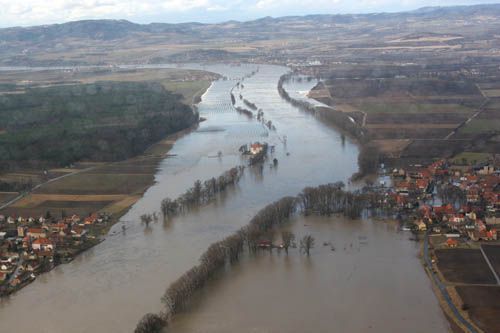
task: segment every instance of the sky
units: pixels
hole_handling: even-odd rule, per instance
[[[362,13],[375,12],[392,12],[416,9],[421,7],[430,6],[469,5],[484,3],[499,3],[500,1],[476,0],[328,0],[234,0],[230,1],[224,0],[0,0],[0,27],[41,25],[45,24],[60,23],[84,19],[124,19],[139,23],[163,22],[168,23],[193,22],[212,23],[234,20],[244,21],[269,16],[275,17],[291,15]]]

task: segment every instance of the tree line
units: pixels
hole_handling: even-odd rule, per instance
[[[187,190],[184,194],[173,200],[168,197],[162,200],[160,209],[164,219],[172,218],[180,213],[188,211],[190,208],[206,204],[215,199],[217,195],[225,190],[229,186],[235,185],[240,179],[244,172],[244,166],[238,166],[230,169],[221,174],[218,178],[214,177],[202,183],[200,180],[195,181],[192,187]]]
[[[278,92],[283,99],[292,105],[304,111],[316,114],[317,115],[345,131],[360,141],[365,141],[368,139],[365,132],[361,126],[357,124],[355,120],[344,112],[338,111],[332,108],[327,108],[317,107],[306,101],[297,100],[291,97],[285,89],[284,84],[292,79],[292,74],[288,73],[281,76],[278,82]]]
[[[3,95],[0,99],[0,125],[7,133],[0,136],[0,166],[8,165],[14,168],[21,166],[40,167],[65,166],[81,160],[104,161],[113,161],[125,159],[141,153],[152,144],[175,132],[188,128],[198,121],[199,117],[189,106],[182,103],[181,97],[168,91],[160,83],[132,82],[101,82],[92,84],[80,84],[39,88],[28,88],[25,93]]]
[[[380,151],[373,145],[368,145],[369,137],[362,127],[351,117],[347,113],[336,110],[332,108],[321,107],[317,107],[306,101],[297,100],[292,98],[284,88],[284,83],[289,81],[292,77],[292,74],[286,74],[281,76],[278,85],[278,91],[281,97],[289,103],[301,110],[315,114],[345,131],[363,144],[358,157],[359,172],[353,175],[353,179],[358,179],[368,174],[374,173],[378,170],[379,164],[382,159]]]
[[[343,183],[338,183],[306,188],[296,197],[285,197],[264,207],[251,219],[249,223],[233,234],[211,245],[201,256],[198,264],[186,272],[168,287],[161,299],[165,307],[160,313],[156,314],[147,313],[138,324],[135,333],[158,332],[168,326],[174,315],[185,309],[195,294],[199,291],[218,273],[238,262],[245,249],[250,253],[257,253],[260,241],[272,239],[272,231],[283,226],[296,214],[306,214],[329,215],[335,213],[340,213],[351,218],[360,217],[365,201],[360,193],[350,193],[343,190]],[[307,255],[314,246],[314,237],[307,235],[300,240],[300,250]],[[294,233],[284,231],[282,235],[283,247],[287,254],[295,239]]]
[[[331,184],[321,185],[317,187],[306,187],[299,196],[299,198],[304,214],[307,215],[311,214],[323,216],[329,216],[333,214],[343,214],[343,215],[353,219],[361,217],[361,213],[366,206],[366,202],[361,194],[357,192],[349,192],[343,190],[344,184],[341,182]]]
[[[255,104],[251,102],[246,99],[243,99],[243,103],[252,110],[256,111],[258,109],[256,105]]]

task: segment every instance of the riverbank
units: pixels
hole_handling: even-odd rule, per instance
[[[109,231],[131,208],[155,182],[155,175],[161,162],[169,156],[169,152],[177,140],[195,130],[205,118],[201,118],[190,127],[170,135],[147,148],[144,153],[127,160],[108,163],[99,163],[91,162],[79,163],[75,170],[69,169],[49,170],[63,174],[39,184],[30,191],[19,196],[2,207],[0,214],[0,230],[7,241],[1,243],[0,251],[9,261],[2,269],[0,277],[0,296],[10,295],[31,283],[41,274],[48,272],[61,264],[71,262],[76,256],[102,242]],[[199,90],[194,95],[197,101],[210,86],[206,86],[204,91]],[[196,105],[192,104],[192,108],[195,113]]]
[[[168,157],[168,153],[179,138],[190,133],[198,127],[198,123],[189,128],[171,135],[152,146],[143,154],[128,160],[102,165],[90,171],[73,175],[59,181],[50,182],[50,189],[57,189],[57,193],[47,193],[47,189],[43,185],[37,188],[36,192],[28,194],[2,211],[5,216],[16,216],[15,229],[7,225],[0,230],[10,234],[15,231],[19,237],[19,232],[28,237],[41,237],[47,240],[43,246],[36,248],[34,254],[28,255],[30,270],[22,270],[25,274],[14,275],[20,268],[28,265],[21,254],[16,261],[12,261],[12,269],[7,268],[6,282],[11,283],[3,286],[0,296],[10,295],[33,282],[38,275],[48,272],[60,264],[71,262],[75,257],[88,250],[103,241],[111,228],[118,222],[155,182],[155,174],[159,163]],[[123,185],[119,183],[105,183],[108,176],[115,180],[118,171],[126,168],[129,175],[133,167],[141,165],[140,181],[126,188],[132,193],[117,194],[112,192],[123,190]],[[75,194],[78,185],[88,181],[96,181],[101,179],[101,189],[108,185],[107,194],[95,193]],[[76,209],[80,212],[92,207],[99,208],[96,199],[108,205],[96,210],[81,215],[70,209]],[[56,200],[65,207],[60,207],[61,211],[54,211],[53,205]],[[34,236],[29,234],[38,227],[44,236]],[[18,243],[20,249],[27,249],[31,245]],[[4,252],[4,255],[13,256],[15,251]],[[42,267],[43,260],[48,260],[49,264]],[[37,217],[33,219],[29,216],[42,216],[43,220]],[[49,223],[54,217],[58,222]],[[35,203],[40,203],[34,208],[30,208]],[[61,212],[60,219],[54,216]],[[149,164],[147,170],[142,167]],[[71,193],[63,193],[69,189]]]
[[[205,96],[199,108],[201,116],[206,117],[199,130],[178,140],[170,154],[176,155],[162,164],[156,176],[156,182],[122,219],[126,230],[122,233],[120,224],[113,227],[108,239],[68,265],[61,266],[49,274],[44,281],[37,281],[17,294],[8,304],[0,305],[0,329],[14,324],[16,313],[28,307],[33,308],[31,316],[54,332],[101,330],[112,332],[132,331],[144,313],[161,311],[160,298],[166,287],[197,263],[200,256],[210,245],[221,240],[248,224],[249,219],[269,203],[291,194],[297,194],[306,187],[341,181],[347,184],[349,178],[357,169],[358,146],[350,139],[306,112],[301,112],[284,101],[277,92],[276,85],[286,68],[261,65],[259,73],[244,82],[243,97],[261,108],[276,127],[276,131],[269,131],[258,122],[239,114],[232,109],[229,91],[243,77],[255,70],[255,66],[221,66],[220,70],[229,79],[217,81]],[[153,212],[160,207],[162,198],[177,198],[197,180],[209,179],[242,162],[238,150],[242,144],[264,140],[276,147],[272,157],[279,159],[279,165],[271,168],[266,162],[263,168],[248,168],[238,184],[223,200],[179,216],[167,223],[153,223],[147,228],[137,222],[141,215]],[[412,249],[407,251],[387,243],[383,231],[385,227],[379,222],[380,229],[367,228],[365,234],[370,244],[382,246],[406,264],[402,272],[412,271],[411,277],[418,277],[421,271]],[[430,322],[441,321],[441,314],[424,276],[410,286],[421,302],[427,305],[417,310]],[[309,262],[314,265],[296,266],[297,274],[309,266],[308,280],[313,281],[321,260],[317,259],[313,248]],[[353,221],[341,224],[347,234],[357,239],[358,222]],[[52,310],[50,314],[33,305],[39,298],[50,299]],[[346,269],[334,269],[338,273],[352,271],[353,252],[346,258]],[[365,264],[363,276],[374,276],[377,267]],[[412,247],[416,244],[407,240],[408,236],[400,234],[400,246]],[[342,315],[340,308],[336,314],[352,323],[357,321],[355,316]],[[23,332],[32,328],[31,322],[16,323]],[[394,306],[391,311],[392,315],[408,308],[404,300],[403,306]],[[59,311],[64,311],[67,320],[61,321],[57,319]],[[223,152],[221,158],[212,158],[219,151]],[[327,309],[332,300],[321,302]],[[345,284],[349,273],[339,280]],[[387,327],[382,320],[380,331]],[[382,276],[378,283],[386,285]],[[292,290],[307,291],[308,287]],[[329,227],[335,228],[336,223],[331,223]],[[89,296],[82,299],[81,294]],[[405,291],[409,286],[403,285]]]
[[[358,159],[358,164],[359,170],[351,176],[353,181],[358,181],[372,178],[377,175],[380,163],[384,162],[383,158],[378,148],[370,140],[365,129],[358,123],[359,119],[351,113],[347,113],[326,105],[319,100],[313,99],[307,100],[303,98],[294,98],[286,90],[285,84],[295,79],[292,73],[288,73],[281,76],[278,85],[278,92],[283,99],[292,105],[304,111],[315,115],[319,120],[332,125],[347,135],[358,143],[360,147]],[[320,104],[313,104],[311,100],[315,100]],[[309,98],[310,92],[305,96]],[[303,81],[302,76],[298,80]]]
[[[459,230],[464,238],[448,238],[448,245],[443,242],[439,245],[454,255],[459,255],[452,248],[459,246],[466,249],[478,247],[477,241],[482,239],[489,243],[497,239],[497,225],[494,221],[495,211],[495,203],[490,198],[495,191],[490,184],[498,184],[493,172],[498,166],[496,161],[483,152],[488,149],[475,153],[463,153],[456,155],[463,142],[456,146],[449,138],[457,133],[456,128],[441,143],[436,140],[427,140],[421,148],[410,154],[411,146],[410,140],[373,140],[362,142],[365,148],[370,141],[384,151],[379,160],[389,167],[395,168],[399,171],[412,170],[409,174],[419,175],[419,164],[430,164],[440,158],[453,157],[441,172],[447,175],[461,175],[452,179],[452,184],[460,184],[458,191],[463,197],[462,204],[467,203],[459,210],[454,211],[447,217],[451,221],[460,221],[454,225],[446,223],[433,227],[428,225],[427,228],[433,228],[433,236],[443,237],[440,230]],[[422,245],[424,249],[422,256],[422,264],[433,286],[434,293],[439,301],[441,308],[454,332],[473,332],[492,331],[497,330],[499,323],[493,318],[499,314],[494,308],[500,304],[492,298],[482,302],[478,301],[477,294],[495,292],[495,287],[490,288],[483,286],[463,285],[466,281],[454,279],[464,273],[462,267],[467,267],[465,258],[457,257],[452,266],[446,268],[451,277],[445,278],[437,264],[440,260],[429,246],[427,236]],[[330,104],[334,102],[343,103],[340,107],[349,111],[345,113],[356,117],[357,126],[366,128],[371,136],[377,136],[381,130],[399,126],[405,128],[401,121],[408,122],[418,117],[425,121],[425,115],[442,107],[441,105],[427,105],[427,114],[423,105],[415,105],[410,101],[406,101],[408,110],[404,110],[403,105],[384,104],[377,110],[377,100],[370,101],[375,104],[369,114],[347,103],[357,103],[348,99],[337,101],[331,96],[334,92],[333,86],[327,89],[320,81],[308,95],[319,101]],[[428,178],[425,171],[421,174],[420,185],[412,187],[412,183],[408,181],[407,193],[411,193],[416,187],[439,183],[443,180],[440,176]],[[368,114],[373,122],[387,121],[391,126],[368,125]],[[404,179],[394,184],[394,190],[405,191]],[[399,151],[406,151],[409,155],[414,154],[413,158],[401,158]],[[488,100],[478,103],[478,112],[482,111]],[[483,264],[483,271],[480,280],[488,276],[488,271]],[[410,199],[402,197],[404,204],[412,205]],[[466,156],[483,157],[480,162]],[[371,150],[361,148],[360,163],[365,151]],[[477,213],[490,223],[475,218]],[[414,144],[422,134],[416,132]],[[465,107],[457,106],[456,110],[464,111]],[[468,271],[475,271],[477,267],[470,267]],[[489,180],[485,181],[485,175],[490,175]],[[440,148],[448,145],[445,152]],[[477,194],[484,199],[476,200]],[[337,97],[343,93],[336,92]],[[369,109],[368,104],[362,106]],[[473,144],[472,151],[477,148]],[[415,113],[416,108],[421,114]],[[391,122],[399,123],[392,126]],[[432,168],[427,174],[432,174]],[[448,117],[454,116],[449,112]],[[445,182],[451,180],[444,178]],[[406,112],[405,119],[402,115]]]
[[[186,303],[190,303],[189,300],[197,290],[203,288],[207,280],[211,279],[211,274],[204,272],[211,272],[210,268],[205,268],[196,266],[185,274],[178,280],[171,285],[163,299],[166,306],[166,313],[161,313],[157,316],[150,314],[144,317],[143,321],[139,324],[138,329],[152,321],[165,322],[170,324],[172,315],[185,307]],[[236,261],[232,256],[233,252],[239,253],[243,248],[243,244],[247,244],[250,250],[252,248],[251,241],[250,242],[247,235],[252,234],[244,228],[240,231],[222,241],[212,244],[207,253],[213,252],[218,253],[216,249],[220,247],[230,249],[225,255],[223,250],[220,256],[230,256],[216,261],[220,263],[219,268],[223,266],[222,263],[227,262],[235,263],[240,255],[236,254]],[[272,210],[273,203],[257,215],[250,223],[250,227],[254,221],[258,221],[260,216],[264,217],[274,216],[271,212],[267,213],[266,209]],[[205,260],[206,253],[200,260],[200,266],[206,265],[207,260]],[[272,235],[258,234],[257,239],[261,238],[268,239],[267,236],[272,237]],[[217,325],[217,331],[220,331],[221,327],[228,331],[228,327],[225,325]],[[189,329],[180,331],[193,331],[193,325],[188,325]],[[175,332],[177,330],[175,320],[172,328]],[[365,238],[363,235],[360,242],[365,244]],[[358,212],[362,211],[359,207],[352,210]],[[201,330],[195,324],[194,331]],[[203,330],[207,330],[206,326],[202,324]],[[343,213],[349,215],[349,209]],[[188,315],[193,316],[190,310]],[[241,324],[235,327],[242,328]],[[347,247],[352,249],[352,244]],[[325,186],[318,189],[325,189]],[[263,230],[266,228],[262,228],[258,230]],[[303,193],[300,197],[304,197]],[[361,203],[361,200],[356,201]],[[280,219],[275,220],[280,222]],[[344,246],[344,251],[347,249]],[[355,213],[353,216],[357,216]],[[182,318],[182,314],[179,316]],[[311,191],[310,187],[308,190]]]
[[[287,81],[289,81],[293,78],[293,74],[288,73],[281,76],[278,85],[278,92],[283,99],[294,106],[304,111],[312,113],[319,116],[320,119],[332,124],[349,135],[354,139],[358,141],[358,143],[363,144],[367,139],[364,129],[351,117],[346,113],[339,111],[332,107],[315,105],[308,101],[292,98],[284,86]]]

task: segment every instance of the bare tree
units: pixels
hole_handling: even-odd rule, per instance
[[[141,218],[141,223],[145,224],[147,228],[148,225],[149,227],[149,225],[152,221],[153,220],[153,216],[150,214],[143,214],[142,216],[141,214],[140,220]]]
[[[310,235],[305,235],[300,241],[300,248],[308,257],[310,254],[310,249],[314,247],[314,238]]]
[[[134,333],[159,333],[166,326],[166,322],[160,315],[156,314],[149,313],[145,315],[144,315],[136,327],[134,331]]]
[[[288,254],[288,250],[292,243],[295,239],[295,235],[292,232],[288,231],[283,231],[282,234],[283,247],[284,247],[286,253]]]

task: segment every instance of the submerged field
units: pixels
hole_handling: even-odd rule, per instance
[[[309,233],[316,239],[310,257],[299,253],[299,248],[290,248],[290,253],[262,250],[255,256],[246,257],[241,263],[211,282],[185,313],[175,318],[169,332],[181,333],[240,332],[307,332],[313,326],[315,332],[399,332],[445,332],[447,325],[438,315],[438,306],[428,286],[429,282],[418,264],[418,245],[408,241],[409,234],[396,233],[397,224],[371,221],[351,221],[340,218],[299,217],[292,220],[288,230],[293,231],[298,239]],[[436,309],[435,316],[426,316],[419,310],[423,307]],[[275,242],[280,243],[280,232],[275,231]],[[380,307],[382,299],[385,306]]]

